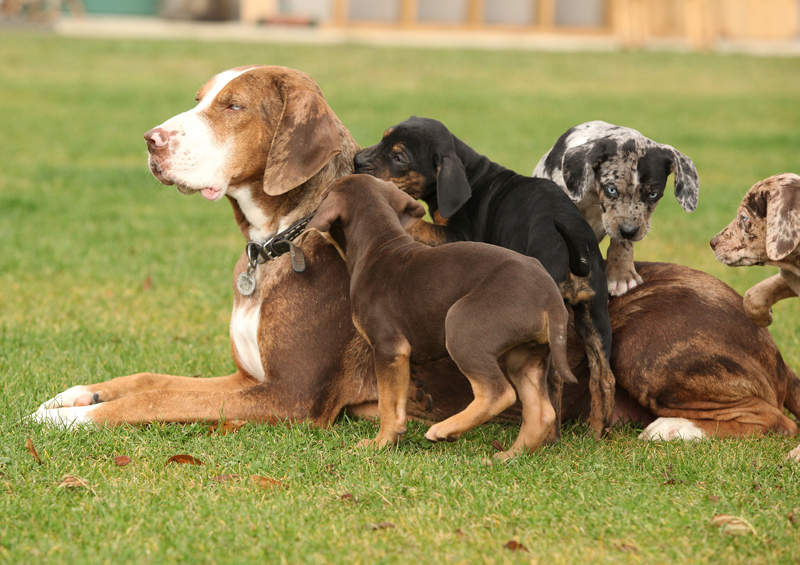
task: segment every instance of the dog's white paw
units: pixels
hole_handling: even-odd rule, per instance
[[[787,459],[793,460],[799,462],[800,462],[800,445],[799,445],[793,449],[787,456]]]
[[[643,283],[643,279],[634,271],[630,277],[615,279],[608,279],[608,288],[610,296],[620,296],[624,294]]]
[[[93,403],[93,394],[86,385],[78,385],[69,388],[41,404],[39,409],[53,409],[65,407],[83,406],[87,406]]]
[[[90,417],[91,412],[96,408],[95,404],[87,406],[80,406],[61,408],[40,408],[28,417],[28,419],[42,424],[54,427],[63,428],[69,428],[92,424],[93,420]]]
[[[677,439],[684,440],[691,440],[702,439],[708,436],[706,433],[692,422],[683,418],[664,418],[662,417],[655,420],[642,431],[638,437],[640,440],[657,441],[669,441]]]

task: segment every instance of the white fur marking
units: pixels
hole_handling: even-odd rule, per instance
[[[245,217],[251,226],[249,229],[249,238],[252,240],[265,240],[274,234],[265,226],[272,221],[255,202],[252,196],[251,190],[260,188],[247,185],[242,186],[230,191],[229,196],[235,199]]]
[[[78,385],[69,388],[41,404],[39,409],[49,409],[75,406],[75,402],[82,397],[89,397],[83,399],[91,402],[92,393],[90,392],[89,388],[83,385]]]
[[[30,420],[53,427],[67,428],[76,427],[84,425],[92,424],[93,420],[89,417],[91,413],[98,405],[71,407],[48,409],[40,408],[34,413],[29,416]]]
[[[706,433],[689,420],[682,418],[666,418],[662,417],[657,419],[645,428],[638,437],[642,440],[657,441],[670,441],[675,439],[688,440],[695,440],[707,437]]]
[[[258,338],[258,332],[260,320],[260,302],[255,300],[255,304],[244,299],[239,305],[235,305],[231,316],[230,333],[238,360],[244,370],[254,378],[262,382],[265,378],[265,372],[261,360]]]

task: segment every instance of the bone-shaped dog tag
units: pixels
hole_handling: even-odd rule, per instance
[[[302,249],[291,242],[289,242],[289,246],[291,265],[294,272],[300,273],[304,272],[306,268],[305,257]]]

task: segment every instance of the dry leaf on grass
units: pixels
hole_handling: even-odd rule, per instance
[[[165,466],[170,463],[184,464],[197,465],[203,465],[203,462],[196,458],[190,455],[186,454],[177,454],[172,456],[166,461]]]
[[[491,444],[494,449],[498,451],[504,451],[505,449],[501,443],[497,440],[492,440]]]
[[[36,450],[32,441],[30,437],[26,437],[25,444],[26,449],[32,456],[37,463],[41,465],[43,463]]]
[[[226,435],[237,431],[246,424],[246,420],[221,420],[219,421],[208,425],[208,435]]]
[[[85,489],[90,491],[96,496],[97,494],[94,490],[85,479],[76,476],[70,475],[65,475],[62,479],[60,483],[58,484],[58,488],[76,489]]]
[[[339,498],[344,501],[347,500],[353,500],[354,498],[353,494],[349,492],[345,492],[347,493],[342,494]]]
[[[733,535],[752,534],[756,533],[755,528],[745,519],[737,516],[721,514],[718,514],[713,517],[711,521],[712,524],[719,527],[722,532]]]
[[[288,488],[288,485],[276,479],[269,477],[258,475],[252,475],[250,478],[251,482],[259,487],[264,489],[268,489],[276,487]]]
[[[504,544],[504,548],[513,551],[522,551],[529,552],[527,548],[523,544],[518,542],[515,540],[511,540]]]
[[[150,290],[152,287],[152,280],[151,276],[148,275],[145,279],[142,284],[142,288],[145,292],[146,291]]]
[[[370,529],[373,530],[392,529],[396,527],[393,523],[386,521],[382,522],[376,523],[370,526]]]
[[[223,474],[215,476],[210,480],[221,483],[237,479],[241,476],[237,474]]]
[[[116,456],[113,460],[115,465],[120,466],[120,467],[128,465],[131,461],[130,457],[126,456],[122,455],[124,456]]]

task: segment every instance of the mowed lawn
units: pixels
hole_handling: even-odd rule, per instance
[[[568,426],[560,443],[500,465],[488,465],[493,439],[508,445],[518,431],[514,427],[484,426],[451,444],[431,445],[423,439],[424,425],[412,424],[401,447],[374,453],[352,449],[359,439],[375,432],[375,424],[342,419],[325,431],[307,425],[245,426],[233,434],[209,434],[206,425],[159,425],[59,432],[20,420],[41,402],[67,387],[141,371],[216,377],[233,371],[227,328],[232,298],[231,270],[244,245],[227,203],[187,197],[157,183],[148,173],[142,132],[192,105],[195,90],[216,71],[249,63],[281,64],[305,70],[319,82],[333,108],[363,146],[376,142],[385,128],[413,114],[439,118],[477,150],[525,174],[568,126],[593,118],[631,126],[692,156],[701,174],[700,207],[686,215],[673,199],[671,178],[647,239],[635,247],[637,259],[678,262],[710,272],[742,292],[776,269],[726,267],[716,263],[707,241],[732,218],[742,195],[755,181],[775,173],[800,170],[800,59],[669,53],[553,53],[149,41],[78,40],[3,31],[0,40],[0,556],[0,562],[139,563],[187,562],[212,563],[287,562],[383,563],[494,562],[788,563],[800,561],[800,465],[783,459],[799,438],[758,438],[683,444],[638,442],[636,429],[621,429],[595,442],[581,424]],[[789,365],[800,369],[800,299],[778,304],[771,330]],[[741,518],[738,535],[711,523],[720,514]],[[204,465],[165,464],[175,454],[190,454]],[[124,467],[114,463],[119,455],[131,459]],[[29,438],[42,463],[25,447]]]

